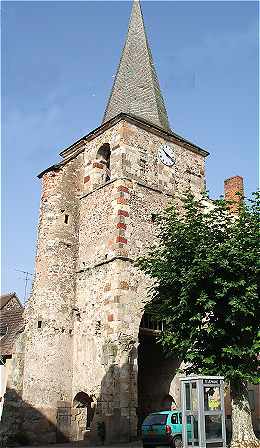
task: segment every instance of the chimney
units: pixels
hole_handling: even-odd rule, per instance
[[[233,204],[230,204],[229,208],[231,213],[238,213],[239,207],[239,206],[243,200],[244,195],[243,178],[240,176],[234,176],[229,178],[224,181],[224,196],[225,200],[232,201],[233,201]],[[240,195],[235,194],[240,192]]]

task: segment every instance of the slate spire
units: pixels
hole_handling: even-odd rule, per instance
[[[139,0],[134,0],[125,45],[123,49],[120,61],[103,119],[103,123],[114,117],[121,112],[127,113],[144,119],[166,130],[170,130],[167,114],[155,69],[145,30],[141,8]]]

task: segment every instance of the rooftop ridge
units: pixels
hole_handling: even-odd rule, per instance
[[[128,28],[127,35],[114,81],[107,105],[102,123],[104,123],[120,113],[128,113],[147,120],[165,130],[169,131],[170,129],[168,118],[164,102],[154,64],[145,29],[141,6],[139,0],[134,0]]]

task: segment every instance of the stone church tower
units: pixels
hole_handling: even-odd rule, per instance
[[[90,428],[89,437],[106,438],[107,442],[132,440],[137,434],[138,423],[149,411],[169,407],[174,400],[178,404],[178,382],[175,377],[177,360],[165,360],[154,340],[161,325],[149,322],[143,315],[149,281],[134,265],[134,260],[150,246],[154,237],[154,214],[163,209],[176,192],[181,192],[189,188],[197,195],[204,190],[204,162],[207,152],[171,131],[145,31],[140,4],[134,0],[126,41],[102,124],[60,153],[63,160],[41,172],[42,188],[34,286],[26,311],[25,351],[22,398],[28,409],[37,411],[37,418],[31,417],[27,430],[35,441],[54,441],[64,438],[77,439],[83,437],[86,428]]]

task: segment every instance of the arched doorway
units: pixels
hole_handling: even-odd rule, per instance
[[[148,315],[144,314],[140,324],[139,333],[138,362],[138,426],[140,427],[145,417],[152,412],[176,408],[179,404],[179,399],[178,380],[176,377],[176,372],[181,363],[175,358],[166,357],[157,341],[157,337],[162,329],[162,323],[158,322],[152,322]]]
[[[74,431],[76,440],[83,440],[86,433],[90,428],[94,415],[94,404],[93,399],[89,395],[84,392],[80,392],[76,394],[76,395],[73,401],[74,414],[75,420],[75,429]]]

